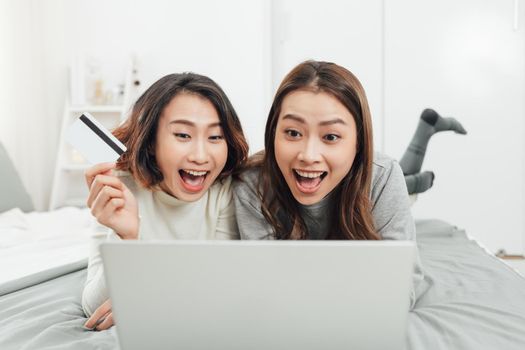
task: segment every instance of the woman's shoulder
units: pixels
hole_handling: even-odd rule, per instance
[[[217,179],[210,187],[208,191],[210,195],[217,196],[223,195],[223,194],[231,192],[232,188],[232,176],[228,176],[221,179]]]
[[[243,170],[236,179],[233,180],[233,188],[236,195],[242,197],[246,196],[251,197],[257,192],[257,188],[260,184],[261,172],[261,166],[252,166]]]
[[[262,170],[262,166],[265,152],[262,150],[250,156],[245,167],[241,171],[238,176],[235,177],[233,181],[233,185],[235,193],[242,192],[256,192],[257,185],[259,187]]]
[[[397,160],[385,154],[378,152],[374,153],[372,176],[372,196],[376,193],[381,192],[389,183],[389,188],[394,191],[406,192],[406,186],[401,168]]]
[[[374,152],[373,163],[374,170],[379,171],[383,169],[387,170],[391,170],[391,169],[397,162],[395,159],[386,154],[379,152]]]
[[[201,198],[207,202],[209,207],[211,203],[215,203],[216,206],[220,208],[230,204],[229,203],[232,201],[232,190],[233,192],[232,183],[232,176],[228,176],[221,179],[217,179],[209,188],[206,195]]]
[[[396,177],[403,176],[402,171],[399,164],[397,160],[383,153],[375,152],[374,154],[372,170],[372,187],[375,187],[381,183],[388,181],[392,176]]]
[[[243,183],[247,184],[251,186],[255,186],[259,181],[259,179],[261,175],[261,167],[259,166],[252,166],[243,170],[239,175],[234,181],[234,186],[239,183]]]

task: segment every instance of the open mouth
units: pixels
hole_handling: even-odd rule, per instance
[[[308,171],[296,169],[293,169],[293,171],[296,181],[297,186],[300,191],[304,193],[312,193],[316,191],[320,187],[322,180],[326,177],[327,173],[326,171]]]
[[[182,183],[185,189],[191,192],[198,192],[202,190],[204,186],[204,182],[209,172],[207,171],[199,171],[195,170],[181,169],[179,173],[182,180]]]

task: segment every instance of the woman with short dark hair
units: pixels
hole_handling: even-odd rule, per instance
[[[222,89],[210,78],[192,73],[167,75],[156,82],[137,100],[128,119],[112,133],[127,146],[127,150],[116,164],[108,163],[95,165],[86,172],[86,180],[90,190],[87,203],[98,222],[110,229],[108,239],[237,239],[238,235],[232,198],[231,179],[243,165],[247,157],[248,147],[236,112]],[[85,325],[90,328],[106,329],[113,325],[111,307],[104,281],[102,262],[96,245],[89,262],[87,279],[82,298],[83,309],[90,318]]]

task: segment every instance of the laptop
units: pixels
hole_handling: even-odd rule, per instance
[[[105,243],[100,246],[120,347],[125,350],[142,349],[270,350],[345,349],[404,349],[415,246],[413,242],[397,241],[178,241],[160,242],[126,241]]]

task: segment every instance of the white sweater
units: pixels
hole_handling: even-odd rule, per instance
[[[145,189],[135,182],[132,176],[128,173],[120,173],[119,177],[134,195],[138,203],[140,220],[139,235],[139,240],[170,240],[175,239],[196,240],[219,239],[238,239],[239,235],[236,222],[230,176],[221,183],[216,181],[200,200],[193,202],[183,202],[162,191],[153,191]],[[112,229],[108,233],[102,233],[94,236],[89,259],[87,278],[82,297],[82,306],[85,313],[88,317],[104,302],[109,298],[105,282],[101,256],[99,250],[100,243],[106,240],[121,240]]]

